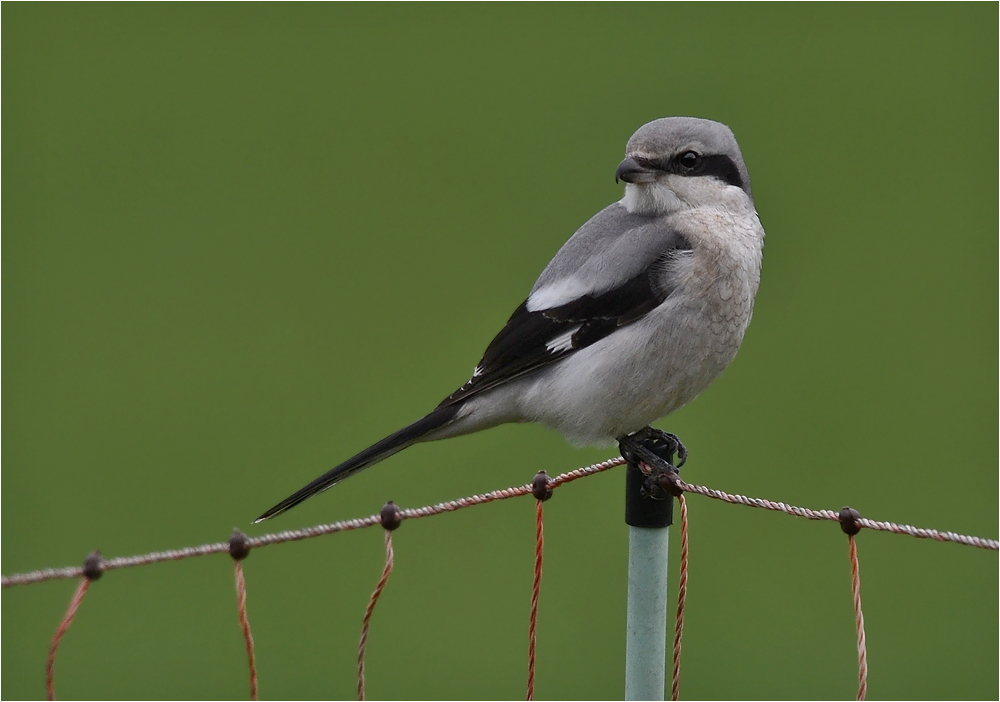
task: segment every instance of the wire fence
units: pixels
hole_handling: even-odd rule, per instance
[[[534,571],[529,622],[527,700],[533,699],[535,682],[537,622],[543,562],[543,503],[552,496],[553,490],[567,483],[623,465],[627,462],[619,457],[550,478],[541,470],[531,483],[417,508],[402,509],[389,501],[379,514],[296,530],[288,530],[250,538],[237,529],[229,541],[134,556],[105,559],[96,551],[90,554],[81,566],[45,569],[2,576],[2,588],[31,584],[57,579],[80,579],[80,583],[52,639],[46,664],[46,691],[49,699],[55,699],[54,677],[56,653],[90,585],[107,571],[226,552],[234,559],[238,618],[245,642],[248,662],[250,699],[258,700],[258,679],[254,645],[246,604],[247,587],[241,563],[252,549],[380,525],[385,529],[385,566],[363,615],[357,662],[357,692],[359,701],[365,698],[364,662],[370,622],[379,598],[388,583],[394,560],[392,533],[403,521],[442,514],[495,501],[530,495],[537,499]],[[858,700],[866,699],[868,668],[856,535],[863,529],[875,530],[996,551],[1000,550],[997,540],[864,518],[848,506],[839,511],[809,509],[763,499],[744,496],[685,482],[675,473],[663,473],[656,476],[659,487],[679,499],[681,518],[681,552],[678,600],[673,647],[671,699],[679,700],[682,640],[688,576],[688,515],[685,493],[815,520],[837,521],[848,538],[858,651]],[[647,466],[640,466],[649,475]]]

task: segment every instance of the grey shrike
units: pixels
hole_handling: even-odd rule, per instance
[[[537,422],[560,432],[572,443],[605,445],[651,436],[650,423],[682,407],[707,387],[733,360],[749,323],[759,282],[764,234],[752,198],[749,175],[733,133],[724,124],[702,119],[672,116],[645,124],[630,139],[615,178],[625,182],[624,198],[594,215],[566,242],[543,271],[530,292],[486,350],[470,379],[427,415],[348,459],[261,515],[256,521],[266,520],[415,443],[453,437],[510,422]],[[684,459],[683,445],[672,444]]]

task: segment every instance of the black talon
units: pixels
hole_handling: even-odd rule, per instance
[[[666,440],[674,445],[678,460],[678,461],[675,467],[679,469],[685,464],[688,456],[688,451],[677,435],[672,433],[662,432],[663,436]]]

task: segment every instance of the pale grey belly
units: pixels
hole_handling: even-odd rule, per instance
[[[517,407],[524,420],[539,422],[562,433],[573,443],[606,445],[623,435],[637,430],[678,409],[695,397],[723,372],[735,356],[749,320],[749,312],[727,308],[727,318],[703,309],[698,310],[682,309],[676,304],[671,308],[666,304],[646,318],[576,353],[525,382]]]

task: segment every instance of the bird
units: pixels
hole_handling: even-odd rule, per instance
[[[489,345],[468,381],[423,417],[347,459],[262,514],[255,523],[271,518],[415,443],[450,438],[512,422],[536,422],[559,432],[573,445],[625,446],[666,436],[683,461],[687,452],[676,437],[648,426],[680,408],[709,386],[734,359],[751,319],[760,279],[764,232],[754,204],[748,171],[733,131],[719,122],[693,117],[663,117],[643,125],[628,139],[625,156],[615,171],[615,183],[624,182],[624,195],[585,222],[546,265],[529,293]]]

